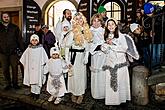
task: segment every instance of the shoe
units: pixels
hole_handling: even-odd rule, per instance
[[[11,85],[7,85],[4,89],[5,90],[9,90],[13,87]]]
[[[50,96],[48,100],[50,102],[56,99],[55,98],[54,96]]]
[[[16,85],[13,85],[13,88],[16,89],[20,89],[20,86]]]
[[[71,97],[72,102],[76,103],[77,99],[77,97],[73,95]]]
[[[39,94],[34,94],[33,98],[34,100],[38,100],[39,98]]]
[[[54,104],[59,104],[62,100],[62,98],[57,97],[55,101],[54,100]]]
[[[80,96],[79,96],[76,103],[79,104],[81,104],[83,100],[83,95],[82,95]]]

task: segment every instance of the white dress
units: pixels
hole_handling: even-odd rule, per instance
[[[101,51],[102,50],[96,51],[95,50],[98,45],[102,45],[104,42],[104,29],[102,27],[96,28],[98,29],[91,27],[90,29],[93,35],[93,41],[91,45],[90,45],[91,61],[91,68],[90,66],[91,72],[91,93],[93,98],[97,99],[101,99],[105,98],[105,71],[102,70],[102,66],[103,66],[105,62],[106,54]]]
[[[128,42],[126,40],[125,34],[123,34],[119,33],[119,38],[115,38],[111,41],[114,43],[112,45],[104,44],[102,50],[107,53],[105,66],[106,66],[107,69],[105,69],[106,71],[106,90],[105,104],[108,105],[119,105],[126,102],[126,100],[131,100],[130,91],[130,84],[129,73],[127,63],[126,54],[132,55],[135,55],[131,57],[133,57],[138,60],[139,56],[136,49],[137,48],[132,48],[134,49],[134,54],[132,51],[133,54],[131,54],[128,51],[131,45],[134,47],[135,47],[134,43],[132,39],[130,38],[132,44],[130,44],[128,46]],[[110,73],[110,68],[115,68],[117,64],[120,64],[121,67],[118,68],[116,72],[117,74],[117,79],[116,83],[112,82],[115,80],[111,80],[115,77],[112,77],[113,72],[111,71]],[[121,66],[122,65],[124,66]],[[112,85],[114,86],[111,86]]]
[[[24,75],[23,84],[29,86],[31,85],[29,84],[35,84],[41,87],[42,87],[42,84],[45,83],[46,77],[46,75],[45,75],[48,71],[47,65],[44,65],[47,63],[48,59],[48,57],[46,53],[44,48],[40,45],[34,48],[32,48],[28,47],[23,54],[20,59],[20,62],[23,64],[24,68]]]
[[[67,36],[65,52],[65,59],[69,65],[70,63],[71,65],[71,55],[73,58],[74,54],[75,53],[76,53],[75,59],[74,60],[74,64],[72,64],[73,66],[73,76],[69,77],[68,78],[68,92],[71,92],[73,95],[78,96],[83,95],[85,92],[85,90],[87,86],[87,75],[86,66],[83,61],[88,59],[88,51],[87,51],[89,47],[88,47],[87,43],[85,43],[81,46],[76,46],[74,42],[73,36],[73,32],[70,32],[68,36]],[[76,51],[80,51],[79,52],[72,52],[68,50],[72,48]]]
[[[47,84],[47,91],[53,96],[60,97],[64,96],[65,93],[67,93],[66,87],[63,75],[62,73],[65,71],[66,72],[67,67],[65,66],[67,66],[65,62],[63,61],[65,60],[59,59],[54,59],[50,58],[47,64],[48,64],[48,70],[49,72]],[[60,83],[60,87],[56,88],[55,87],[52,82],[54,82],[52,81],[56,78],[55,77],[59,79],[57,82]]]

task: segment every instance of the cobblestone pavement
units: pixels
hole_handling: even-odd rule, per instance
[[[24,86],[22,83],[22,75],[19,68],[19,84],[21,87],[21,89],[17,90],[12,89],[7,91],[3,90],[4,86],[4,79],[3,77],[1,67],[0,69],[0,110],[14,110],[12,109],[21,110],[63,110],[165,110],[165,102],[161,102],[161,103],[150,101],[150,103],[149,104],[145,106],[141,106],[135,105],[130,102],[127,103],[119,106],[107,106],[104,104],[104,100],[96,100],[91,97],[90,91],[89,87],[87,90],[84,97],[83,103],[79,105],[75,103],[71,102],[70,95],[71,94],[66,94],[63,98],[62,102],[58,105],[54,105],[53,102],[48,102],[47,100],[50,95],[46,92],[46,86],[43,86],[41,94],[39,99],[38,100],[34,100],[28,95],[30,94],[29,87]]]

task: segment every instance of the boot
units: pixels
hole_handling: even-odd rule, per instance
[[[76,103],[77,99],[77,97],[73,95],[71,97],[72,102]]]
[[[83,100],[83,95],[82,95],[80,96],[79,96],[76,103],[79,104],[81,104]]]

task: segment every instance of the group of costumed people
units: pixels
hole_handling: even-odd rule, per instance
[[[40,44],[36,43],[39,39],[36,35],[32,35],[30,40],[31,44],[29,46],[25,51],[20,60],[23,65],[25,70],[25,74],[23,83],[26,85],[31,86],[31,92],[34,97],[38,97],[40,93],[42,85],[45,83],[45,77],[48,73],[47,87],[47,91],[52,95],[47,101],[51,101],[55,100],[55,104],[59,104],[66,92],[67,93],[71,93],[71,100],[77,104],[81,104],[83,100],[87,86],[87,65],[89,58],[88,58],[91,53],[91,64],[90,68],[91,72],[91,91],[93,99],[105,99],[105,105],[119,105],[126,102],[126,100],[131,100],[130,91],[130,83],[127,58],[132,61],[139,58],[139,56],[134,43],[132,39],[129,35],[120,33],[118,29],[118,22],[116,19],[112,18],[107,19],[105,23],[105,27],[103,27],[103,20],[101,15],[97,14],[93,15],[90,28],[85,17],[81,12],[77,12],[74,16],[71,23],[64,20],[61,24],[61,28],[62,30],[57,39],[58,45],[50,49],[50,54],[51,58],[49,60],[43,48]],[[65,83],[63,73],[68,72],[68,77],[67,86]]]

